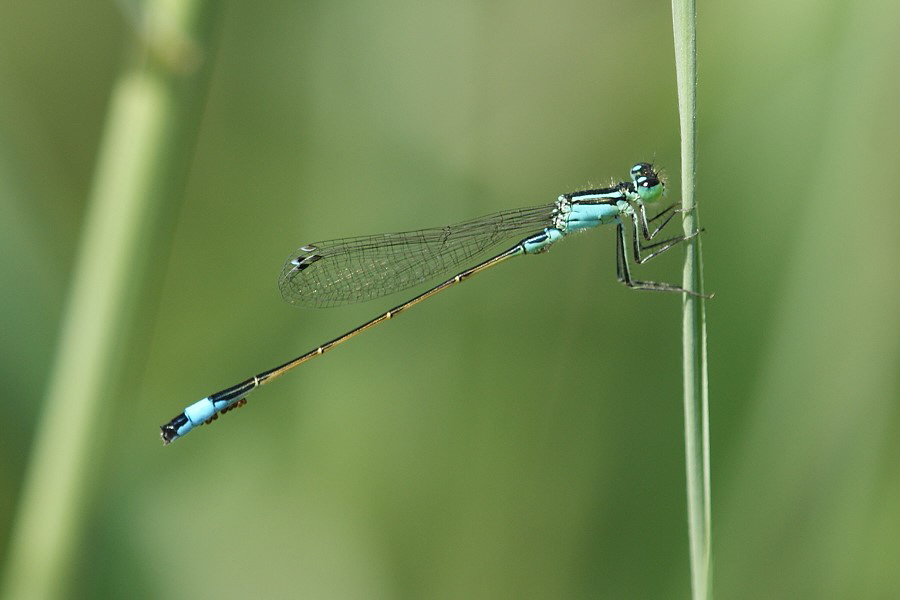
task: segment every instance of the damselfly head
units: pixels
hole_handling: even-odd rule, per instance
[[[635,191],[643,202],[650,203],[660,198],[664,194],[665,185],[661,174],[649,163],[637,163],[630,171]]]

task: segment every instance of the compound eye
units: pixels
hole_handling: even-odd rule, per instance
[[[640,176],[635,181],[636,185],[645,188],[651,188],[656,186],[660,183],[658,178],[645,176]]]
[[[640,175],[654,175],[655,173],[651,164],[647,163],[639,163],[632,167],[630,173],[633,179],[637,179]]]

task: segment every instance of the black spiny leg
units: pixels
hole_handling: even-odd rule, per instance
[[[646,210],[642,203],[638,205],[638,212],[640,216],[640,222],[642,235],[646,241],[650,241],[670,222],[672,218],[683,210],[675,210],[676,204],[671,204],[656,215],[648,219],[646,215]],[[649,224],[659,219],[665,215],[666,219],[651,232],[649,230]]]
[[[684,235],[676,236],[651,244],[644,245],[639,243],[638,232],[639,224],[638,217],[632,212],[632,247],[634,260],[636,264],[642,264],[668,250],[680,243],[695,237],[702,231],[702,229],[689,235]],[[658,248],[650,254],[644,257],[641,256],[641,250],[649,250]],[[660,227],[651,235],[655,235],[659,231]],[[666,221],[666,224],[671,219],[671,215]]]
[[[710,298],[709,296],[688,290],[676,285],[667,283],[635,280],[631,278],[630,270],[625,252],[626,243],[624,226],[620,221],[617,225],[616,247],[617,261],[617,279],[625,285],[631,288],[644,290],[686,293],[697,297]],[[641,260],[638,254],[637,230],[637,218],[632,214],[634,229],[632,229],[636,259],[639,264],[669,249],[679,243],[697,235],[698,232],[689,236],[682,236],[661,242],[655,245],[666,244],[659,250]]]

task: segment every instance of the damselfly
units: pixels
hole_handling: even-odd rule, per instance
[[[328,307],[369,300],[406,289],[452,270],[510,239],[521,238],[513,246],[473,266],[365,323],[298,357],[194,403],[161,428],[161,438],[167,444],[183,436],[197,426],[212,421],[219,415],[245,403],[249,392],[360,333],[393,317],[410,307],[478,273],[518,255],[543,253],[554,243],[569,234],[606,224],[616,224],[616,260],[618,280],[630,288],[701,295],[672,284],[636,280],[632,278],[628,259],[626,225],[631,229],[631,256],[635,264],[642,264],[699,233],[676,236],[649,244],[679,211],[673,204],[648,220],[644,204],[660,199],[665,187],[657,171],[649,163],[640,163],[631,168],[631,180],[605,188],[563,194],[553,203],[531,208],[504,211],[451,226],[406,232],[345,238],[304,245],[289,257],[280,274],[279,285],[283,298],[293,304],[309,307]],[[650,224],[662,220],[651,230]]]

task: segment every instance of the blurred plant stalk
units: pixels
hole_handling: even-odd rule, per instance
[[[131,331],[141,293],[161,271],[150,261],[154,244],[164,240],[180,197],[193,147],[208,75],[215,3],[198,0],[155,0],[141,4],[141,15],[122,12],[137,34],[124,68],[113,89],[91,189],[43,409],[37,427],[15,519],[3,577],[2,598],[13,600],[69,597],[74,554],[84,535],[83,525],[102,473],[110,416],[128,407],[115,394],[128,340],[123,333]],[[121,4],[124,12],[132,7]]]

